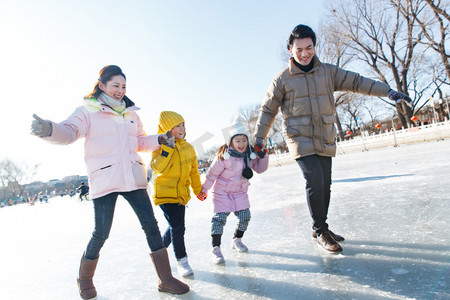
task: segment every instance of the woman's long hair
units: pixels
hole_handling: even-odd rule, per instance
[[[103,91],[99,88],[99,82],[102,82],[105,86],[107,82],[110,81],[113,76],[119,75],[125,78],[126,80],[126,75],[122,72],[121,68],[115,65],[109,65],[102,68],[99,73],[99,78],[95,85],[93,89],[85,98],[93,98],[98,99],[98,98]],[[129,98],[128,97],[124,95],[124,100]]]

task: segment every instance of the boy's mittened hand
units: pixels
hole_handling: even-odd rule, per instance
[[[175,146],[175,139],[173,135],[171,130],[170,130],[163,134],[162,134],[158,137],[158,141],[160,145],[165,145],[169,147],[174,148]]]
[[[268,151],[264,146],[263,143],[263,139],[258,137],[257,137],[255,142],[254,149],[256,150],[256,154],[261,158],[263,158]]]
[[[200,201],[204,201],[207,197],[207,193],[203,192],[200,192],[197,196],[197,197]]]

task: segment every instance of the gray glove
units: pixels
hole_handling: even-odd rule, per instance
[[[51,136],[52,132],[52,126],[51,122],[42,119],[34,113],[33,116],[34,120],[32,121],[31,128],[31,134],[41,137],[46,137]]]
[[[160,145],[165,145],[169,147],[174,148],[175,146],[175,139],[173,135],[172,134],[171,130],[170,130],[165,133],[160,135],[159,134],[158,141]]]
[[[412,107],[412,101],[410,97],[400,92],[395,91],[391,89],[388,93],[387,95],[389,99],[396,102],[397,103],[403,102],[407,104],[408,106]]]

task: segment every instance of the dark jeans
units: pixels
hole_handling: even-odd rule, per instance
[[[316,155],[312,155],[310,156],[302,157],[296,160],[302,171],[306,182],[306,193],[307,201],[311,216],[313,220],[313,229],[319,234],[328,229],[328,224],[326,223],[328,210],[330,202],[331,173],[332,167],[332,158]]]
[[[83,196],[85,196],[85,200],[86,199],[88,192],[80,192],[79,198],[81,202],[82,200],[83,202]]]
[[[161,204],[160,206],[169,225],[162,238],[164,247],[168,247],[172,242],[176,259],[179,260],[187,256],[186,251],[184,238],[185,230],[185,206],[180,204],[172,203],[165,204]]]
[[[129,203],[135,212],[146,235],[147,242],[152,252],[163,248],[160,232],[158,226],[149,197],[145,189],[140,189],[129,192],[115,192],[93,200],[95,215],[95,228],[90,241],[88,244],[85,254],[85,259],[96,259],[99,255],[99,253],[109,235],[111,229],[116,202],[119,195],[122,195]]]

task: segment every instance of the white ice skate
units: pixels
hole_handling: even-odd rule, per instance
[[[216,264],[220,264],[225,262],[224,257],[221,252],[221,251],[220,247],[216,246],[215,246],[212,251],[212,255],[214,263]]]
[[[237,250],[239,252],[247,252],[248,250],[247,246],[243,244],[241,238],[234,238],[232,242],[232,248]]]
[[[191,276],[193,275],[193,271],[189,264],[187,256],[178,261],[178,272],[180,276],[185,277]]]

